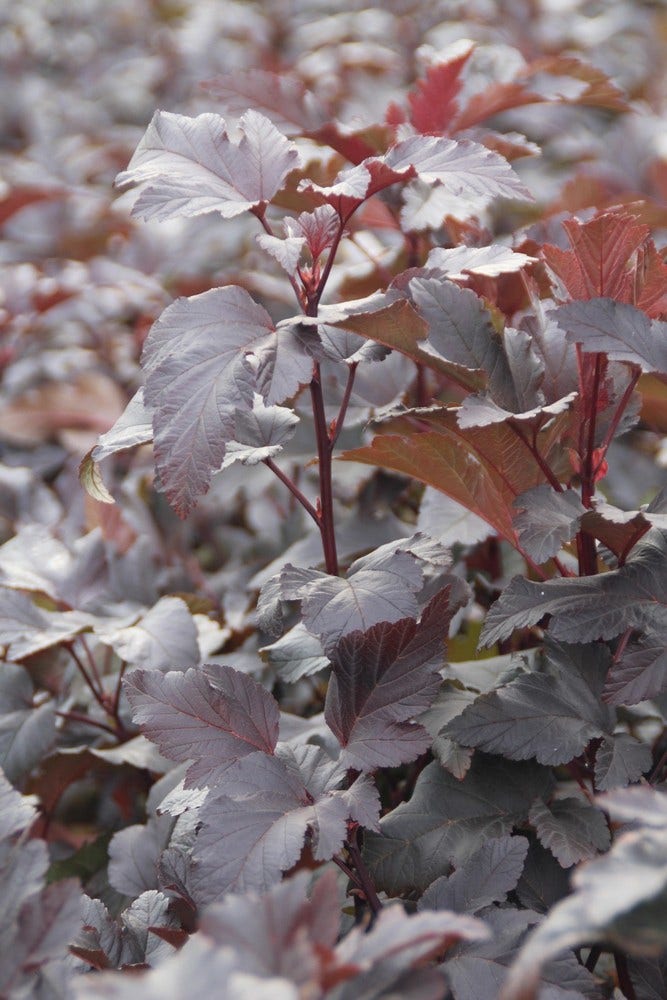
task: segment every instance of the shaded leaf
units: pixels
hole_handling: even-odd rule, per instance
[[[528,841],[522,837],[505,836],[488,840],[449,876],[442,876],[430,885],[419,901],[419,909],[448,909],[460,913],[474,913],[496,902],[505,902],[507,893],[515,888],[521,875],[528,850]]]
[[[118,175],[116,182],[121,188],[140,183],[143,187],[132,213],[144,219],[164,220],[181,216],[191,217],[215,211],[227,219],[270,201],[280,188],[286,176],[299,162],[298,150],[262,115],[250,109],[239,121],[240,140],[230,136],[224,118],[212,113],[205,113],[193,118],[161,111],[155,113],[126,170]]]
[[[26,670],[17,664],[6,662],[0,671],[0,766],[10,781],[18,781],[26,776],[54,746],[56,741],[56,726],[55,705],[51,702],[35,704],[33,684]]]
[[[410,801],[399,805],[381,821],[379,834],[366,834],[364,854],[379,887],[391,894],[421,892],[439,876],[447,873],[452,862],[458,867],[489,838],[503,836],[526,817],[532,800],[550,786],[550,774],[532,762],[519,764],[476,753],[469,771],[461,782],[449,774],[437,763],[429,764],[420,774]]]
[[[598,852],[608,849],[610,842],[610,836],[608,827],[602,812],[593,806],[578,799],[569,797],[562,799],[555,799],[549,806],[539,799],[533,804],[529,814],[529,820],[533,825],[542,844],[552,852],[563,868],[568,868],[580,861],[595,857]]]
[[[542,914],[547,912],[557,901],[567,895],[569,888],[569,875],[556,860],[552,853],[545,848],[537,841],[533,841],[530,845],[523,871],[516,888],[516,894],[522,906]]]
[[[89,622],[85,617],[74,612],[60,612],[44,611],[37,607],[28,596],[20,592],[0,587],[0,644],[5,647],[5,654],[8,658],[21,659],[40,651],[69,641],[90,627]]]
[[[651,748],[628,733],[617,733],[612,738],[606,737],[602,742],[596,754],[595,763],[595,784],[598,789],[604,790],[625,785],[639,780],[643,774],[649,771],[653,762]]]
[[[303,677],[308,676],[328,667],[330,661],[324,653],[319,639],[308,631],[302,622],[298,622],[294,627],[273,643],[261,648],[260,652],[283,680],[293,683]]]
[[[499,910],[489,910],[484,915],[484,921],[493,930],[493,937],[487,942],[475,943],[459,948],[456,955],[445,962],[444,970],[455,1000],[499,1000],[508,969],[526,931],[535,920],[535,913],[504,908]],[[582,997],[601,1000],[601,994],[592,975],[571,954],[550,963],[542,971],[540,996],[547,1000],[578,1000]]]
[[[221,74],[201,85],[222,104],[222,109],[232,114],[241,114],[249,108],[263,112],[285,135],[298,134],[318,128],[326,120],[327,112],[313,93],[307,89],[300,79],[285,72],[276,73],[258,69],[242,70],[237,68],[233,73]]]
[[[527,1000],[536,996],[541,969],[546,962],[558,953],[582,943],[605,942],[631,954],[657,955],[667,944],[667,836],[664,831],[646,828],[620,836],[606,855],[581,865],[572,876],[573,893],[555,905],[542,923],[528,938],[512,967],[502,996],[504,1000]]]
[[[197,629],[191,613],[184,601],[176,597],[163,597],[133,625],[113,630],[96,629],[96,636],[103,642],[111,646],[117,655],[132,665],[159,670],[182,669],[197,665],[200,659]]]
[[[164,674],[155,670],[135,670],[125,681],[125,688],[132,708],[135,721],[166,756],[179,761],[194,760],[187,773],[188,784],[206,784],[212,777],[243,757],[259,750],[270,755],[276,746],[279,722],[278,707],[271,695],[252,678],[229,667],[215,667],[216,682],[214,686],[203,672],[192,668],[183,673],[171,672]]]
[[[37,814],[36,806],[38,801],[34,795],[23,795],[13,787],[2,771],[0,769],[0,842],[5,841],[26,829],[31,825]]]

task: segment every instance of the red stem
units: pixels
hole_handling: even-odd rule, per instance
[[[319,529],[320,521],[317,512],[315,508],[291,479],[275,464],[271,458],[263,459],[265,464],[288,489],[315,522]]]
[[[319,363],[315,363],[313,377],[310,384],[311,397],[315,426],[318,456],[320,495],[318,515],[318,523],[322,540],[326,571],[333,576],[339,573],[334,524],[332,474],[332,449],[326,421]]]

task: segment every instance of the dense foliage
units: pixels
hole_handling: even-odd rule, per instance
[[[2,340],[0,614],[0,996],[17,997],[207,998],[501,1000],[652,999],[667,996],[667,279],[667,151],[664,146],[666,10],[650,3],[530,2],[240,3],[32,0],[3,12]]]

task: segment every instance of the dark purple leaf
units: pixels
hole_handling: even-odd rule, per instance
[[[550,649],[545,668],[524,673],[479,697],[446,727],[445,733],[464,745],[472,746],[516,760],[534,758],[542,764],[560,764],[568,762],[582,752],[589,740],[610,732],[613,726],[613,715],[599,700],[604,676],[608,667],[609,653],[606,647],[559,647],[554,644]]]
[[[525,837],[504,836],[489,839],[462,865],[451,876],[442,876],[430,885],[419,901],[419,909],[452,910],[456,912],[473,914],[495,902],[505,903],[507,893],[515,889],[521,875],[528,850],[529,842]]]
[[[611,737],[605,737],[596,754],[595,763],[595,784],[598,789],[603,790],[625,786],[640,779],[652,767],[653,757],[650,746],[627,733],[618,733]]]
[[[353,562],[344,578],[334,577],[316,570],[285,566],[280,577],[281,597],[287,600],[301,600],[302,619],[306,628],[320,639],[326,653],[342,637],[354,631],[364,631],[379,622],[394,622],[407,617],[416,617],[418,611],[417,594],[423,587],[428,564],[434,562],[445,565],[450,557],[440,544],[419,534],[409,539],[392,542]]]
[[[472,944],[457,949],[457,954],[445,963],[444,970],[455,1000],[496,1000],[503,995],[502,988],[507,976],[507,970],[527,930],[536,920],[536,915],[530,912],[505,908],[487,911],[484,915],[485,922],[494,933],[490,941]],[[579,1000],[584,997],[593,1000],[602,1000],[602,995],[593,976],[570,954],[550,963],[542,970],[540,995],[551,1000]]]
[[[206,113],[193,118],[161,111],[156,112],[126,170],[119,174],[116,183],[120,188],[140,183],[142,190],[133,208],[133,214],[145,219],[165,220],[181,216],[191,217],[216,211],[226,218],[230,218],[271,200],[281,186],[286,176],[299,162],[299,156],[295,146],[284,137],[266,117],[250,109],[239,121],[240,139],[230,138],[225,120],[217,114]]]
[[[410,617],[393,623],[382,622],[365,631],[346,635],[329,651],[333,671],[326,699],[325,718],[344,749],[342,759],[347,765],[363,771],[382,766],[393,766],[413,759],[430,746],[431,737],[423,727],[410,721],[429,706],[437,693],[444,656],[444,644],[452,615],[462,603],[461,594],[453,594],[448,586],[433,598],[418,623]]]
[[[606,681],[602,696],[606,703],[612,705],[634,705],[657,696],[667,689],[667,643],[664,633],[648,631],[639,642],[629,643],[619,660],[613,661]]]
[[[547,615],[551,616],[549,631],[554,638],[569,641],[584,642],[615,637],[628,628],[635,628],[660,631],[667,627],[667,535],[656,528],[648,532],[634,548],[624,566],[599,576],[546,581],[538,583],[515,577],[489,611],[481,636],[483,645],[490,645],[510,636],[514,629],[534,625]]]
[[[134,720],[167,757],[180,761],[194,760],[187,773],[188,784],[206,784],[216,775],[246,755],[260,751],[266,754],[272,754],[278,737],[279,715],[277,704],[269,693],[252,678],[229,667],[215,667],[216,685],[212,685],[204,673],[192,668],[183,673],[172,672],[165,674],[155,670],[135,670],[124,682],[133,711]]]
[[[476,753],[471,768],[461,781],[449,774],[437,763],[430,764],[420,773],[411,800],[401,804],[381,820],[380,834],[368,833],[365,838],[364,854],[379,887],[391,894],[412,893],[425,890],[438,876],[448,873],[451,863],[459,867],[489,838],[509,834],[514,826],[525,819],[531,804],[538,795],[547,793],[552,781],[550,772],[533,763],[516,763]]]
[[[579,799],[569,798],[556,799],[549,805],[538,799],[531,808],[528,818],[534,827],[541,843],[551,851],[563,868],[568,868],[580,861],[592,858],[610,847],[610,836],[608,827],[602,812],[593,806]]]

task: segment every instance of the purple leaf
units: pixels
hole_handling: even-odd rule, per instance
[[[235,438],[237,410],[251,410],[255,393],[260,387],[267,403],[278,402],[294,394],[302,383],[310,378],[312,363],[286,330],[277,335],[268,313],[240,287],[227,286],[174,302],[152,327],[141,359],[148,372],[145,390],[146,402],[154,408],[155,460],[161,482],[176,510],[184,517],[209,486],[212,474],[222,466],[227,442]]]
[[[580,861],[595,857],[598,853],[609,848],[611,841],[608,827],[602,812],[595,807],[579,799],[570,797],[554,800],[549,806],[539,799],[534,802],[529,814],[529,821],[533,824],[540,842],[551,851],[563,868],[568,868]]]
[[[300,79],[285,72],[275,73],[257,69],[237,70],[232,73],[217,76],[203,84],[204,89],[221,102],[223,110],[232,114],[239,114],[250,108],[263,112],[286,135],[315,130],[327,120],[328,113],[312,92],[308,90]]]
[[[230,218],[270,201],[280,188],[286,176],[299,162],[298,150],[262,115],[250,109],[239,121],[240,139],[229,135],[226,121],[217,114],[206,113],[193,118],[161,111],[156,112],[126,170],[119,175],[116,182],[119,188],[141,183],[142,190],[133,208],[133,214],[142,218],[164,220],[181,216],[192,217],[216,211],[226,218]]]
[[[667,535],[655,527],[645,535],[632,551],[626,563],[620,568],[598,576],[550,580],[538,583],[515,577],[489,611],[481,636],[481,642],[486,646],[509,637],[514,629],[536,624],[546,615],[551,615],[550,634],[556,639],[579,642],[612,638],[630,627],[661,632],[667,625]]]
[[[519,512],[514,519],[514,523],[522,549],[539,565],[558,553],[563,545],[572,539],[578,530],[581,519],[586,512],[578,494],[571,488],[558,493],[550,485],[540,485],[518,496],[513,505]]]
[[[314,884],[310,899],[305,895],[309,880],[307,873],[300,873],[274,886],[261,896],[255,894],[233,895],[205,910],[200,925],[201,932],[220,945],[234,950],[247,970],[262,976],[286,976],[299,985],[308,982],[313,973],[313,965],[319,965],[318,955],[332,951],[337,941],[340,925],[340,914],[337,881],[333,871],[328,871]]]
[[[447,249],[436,247],[429,253],[426,263],[426,268],[436,268],[451,280],[462,280],[473,274],[489,277],[496,277],[503,274],[517,272],[527,265],[537,262],[536,258],[514,251],[509,247],[499,244],[483,247],[469,247],[463,246]]]
[[[191,613],[183,600],[176,597],[163,597],[134,624],[119,629],[95,629],[96,636],[102,642],[112,647],[118,656],[134,666],[160,670],[181,669],[198,665],[200,658],[197,629]]]
[[[32,680],[25,668],[11,662],[3,663],[0,675],[0,766],[10,781],[18,781],[26,776],[51,751],[57,739],[55,708],[53,701],[35,705],[34,700],[35,693]]]
[[[564,330],[569,341],[580,344],[585,352],[604,352],[612,360],[631,363],[640,367],[643,372],[667,373],[667,324],[658,320],[650,320],[643,311],[632,305],[609,298],[597,298],[586,301],[573,302],[559,307],[554,314],[559,326]]]
[[[217,774],[245,756],[259,751],[272,755],[277,740],[279,721],[278,707],[271,695],[253,679],[229,667],[215,667],[216,680],[215,687],[202,672],[192,668],[183,673],[171,672],[166,674],[153,670],[136,670],[125,681],[126,691],[133,709],[133,719],[166,756],[177,761],[195,760],[187,772],[188,784],[206,784]]]
[[[625,786],[640,779],[653,766],[653,757],[650,746],[641,742],[630,734],[621,732],[609,737],[604,738],[596,754],[595,763],[595,784],[598,789],[603,790]]]
[[[600,701],[600,692],[610,657],[605,647],[600,646],[588,651],[584,659],[583,648],[551,645],[544,669],[519,674],[516,678],[480,696],[446,727],[445,733],[466,746],[473,746],[491,753],[501,754],[512,760],[536,759],[542,764],[564,764],[582,752],[589,740],[611,731],[613,724],[613,715]]]
[[[237,410],[235,414],[233,438],[227,443],[225,457],[221,466],[223,470],[238,461],[245,465],[254,465],[277,454],[282,450],[285,443],[293,437],[300,418],[290,409],[274,405],[266,407],[260,394],[255,394],[252,410]]]
[[[467,775],[461,781],[447,773],[438,762],[431,763],[420,773],[411,800],[402,803],[381,820],[379,834],[367,833],[364,842],[364,855],[378,886],[393,895],[425,890],[438,876],[448,873],[452,863],[458,868],[489,838],[509,834],[514,826],[525,819],[531,804],[538,795],[547,794],[552,782],[550,772],[532,763],[517,763],[476,753]]]
[[[634,705],[662,694],[667,688],[667,643],[664,632],[648,631],[639,642],[629,643],[619,660],[612,662],[602,695],[603,700],[609,705]]]
[[[393,766],[413,759],[430,746],[431,738],[423,727],[410,721],[430,705],[440,685],[440,673],[444,659],[444,643],[452,615],[460,604],[453,596],[449,586],[434,596],[418,623],[410,617],[393,623],[382,622],[363,632],[355,632],[343,637],[329,653],[333,670],[326,699],[325,718],[344,749],[341,757],[347,765],[363,771],[372,770],[379,766]]]
[[[496,902],[505,903],[507,893],[515,889],[523,870],[529,845],[528,840],[523,837],[505,836],[488,840],[462,865],[451,876],[442,876],[430,885],[419,901],[419,910],[452,910],[458,913],[474,913]]]

